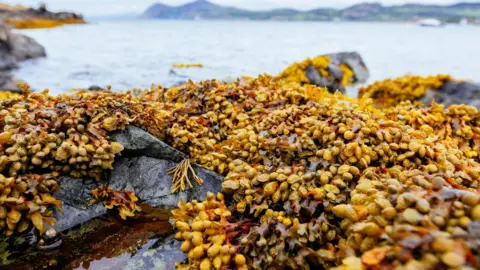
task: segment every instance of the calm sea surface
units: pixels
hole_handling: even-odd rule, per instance
[[[174,21],[137,20],[123,21],[93,22],[87,25],[75,25],[52,29],[26,30],[21,32],[34,38],[47,49],[48,58],[24,62],[15,76],[30,83],[34,89],[50,88],[52,92],[57,93],[73,88],[111,85],[116,89],[121,90],[137,87],[149,87],[152,83],[168,85],[190,78],[196,80],[215,78],[222,79],[232,78],[242,75],[255,75],[266,72],[275,75],[291,62],[326,53],[345,51],[358,51],[363,57],[371,72],[370,81],[399,76],[409,73],[424,75],[440,73],[449,73],[456,77],[480,81],[480,71],[478,67],[480,60],[480,27],[451,25],[441,28],[424,28],[412,24],[388,23],[262,22],[238,21]],[[177,69],[175,74],[170,73],[172,63],[201,63],[206,66],[202,69]]]

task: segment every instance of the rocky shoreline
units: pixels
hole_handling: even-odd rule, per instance
[[[34,28],[44,28],[55,27],[67,24],[82,24],[86,23],[81,14],[69,12],[52,12],[48,10],[45,5],[42,5],[38,8],[32,8],[20,6],[9,6],[4,4],[0,6],[0,20],[9,25],[15,28],[23,29]]]
[[[45,215],[45,219],[54,217],[57,221],[55,225],[43,235],[39,235],[35,228],[28,223],[29,229],[25,231],[20,231],[20,226],[13,222],[13,229],[6,227],[13,233],[11,237],[0,240],[0,269],[5,268],[25,269],[62,268],[75,268],[81,265],[86,268],[93,262],[104,258],[118,258],[123,268],[132,269],[138,268],[153,269],[175,269],[175,262],[185,263],[192,262],[198,266],[201,261],[187,251],[191,249],[189,240],[180,233],[176,233],[168,221],[172,218],[180,220],[182,215],[172,216],[169,210],[180,208],[179,201],[192,202],[189,206],[199,212],[213,199],[209,192],[216,193],[224,192],[226,196],[233,195],[224,200],[224,195],[218,195],[219,200],[214,203],[222,204],[226,202],[229,207],[235,206],[234,214],[243,215],[246,222],[241,218],[237,223],[228,223],[226,219],[222,221],[231,226],[239,226],[228,233],[241,233],[248,226],[259,226],[267,221],[266,225],[256,228],[266,235],[272,227],[292,239],[300,239],[304,233],[285,228],[292,226],[293,214],[299,216],[306,215],[305,220],[314,216],[310,228],[311,232],[320,226],[325,234],[320,233],[309,237],[315,240],[303,240],[312,242],[311,248],[317,248],[320,244],[330,249],[320,249],[310,254],[318,259],[318,265],[333,266],[335,259],[333,245],[329,246],[321,241],[339,242],[338,235],[346,235],[352,231],[340,227],[355,224],[354,232],[369,240],[369,246],[360,248],[364,252],[380,241],[379,232],[391,229],[385,227],[388,221],[381,215],[373,216],[380,213],[379,199],[385,200],[380,202],[392,212],[397,200],[388,200],[403,192],[400,202],[404,197],[416,201],[421,201],[417,207],[421,213],[413,208],[410,212],[401,214],[413,227],[424,213],[435,207],[431,198],[423,197],[424,189],[430,191],[432,179],[439,181],[435,192],[446,192],[440,196],[450,196],[465,216],[470,215],[472,220],[467,221],[478,224],[475,218],[479,215],[472,208],[480,203],[480,195],[471,190],[478,187],[478,181],[471,176],[478,176],[478,164],[473,162],[473,158],[478,156],[477,135],[468,132],[479,132],[480,128],[476,126],[476,119],[467,117],[478,113],[475,109],[456,106],[444,117],[451,119],[446,121],[460,138],[451,145],[462,147],[453,155],[442,147],[443,139],[434,144],[424,138],[423,132],[434,132],[433,127],[439,130],[441,125],[424,121],[440,121],[438,115],[420,118],[421,127],[415,126],[416,122],[404,123],[403,119],[416,119],[417,115],[424,114],[428,111],[443,112],[443,107],[438,107],[434,104],[422,111],[420,105],[403,104],[398,107],[398,111],[392,110],[385,119],[376,118],[370,113],[373,108],[363,109],[371,103],[363,103],[362,97],[351,103],[347,98],[340,95],[332,95],[313,85],[325,88],[331,92],[338,90],[344,90],[346,86],[365,82],[369,75],[367,66],[359,54],[354,52],[344,52],[333,54],[328,54],[288,67],[282,74],[275,77],[261,76],[251,85],[259,84],[259,88],[230,90],[233,84],[226,86],[228,91],[220,87],[222,95],[207,96],[206,92],[219,86],[218,82],[207,82],[198,84],[182,85],[168,89],[152,89],[143,96],[145,100],[135,106],[124,101],[132,97],[116,96],[111,92],[105,92],[107,98],[101,100],[102,106],[111,101],[113,105],[100,113],[92,112],[97,104],[90,104],[89,95],[94,96],[97,92],[86,92],[85,96],[67,105],[61,100],[53,106],[37,111],[31,111],[28,116],[35,120],[37,125],[43,128],[48,125],[55,141],[42,148],[41,155],[31,152],[36,145],[21,146],[27,143],[15,136],[15,146],[6,147],[14,140],[9,141],[13,132],[24,132],[22,125],[17,130],[11,127],[23,120],[15,120],[11,115],[2,118],[3,128],[7,127],[14,131],[3,132],[1,152],[12,152],[12,148],[20,154],[4,155],[11,169],[23,157],[22,162],[29,165],[17,170],[19,174],[39,170],[33,165],[40,165],[44,162],[51,162],[45,169],[55,168],[50,174],[58,183],[59,189],[55,192],[48,190],[58,200],[63,202],[63,213],[57,211],[51,216]],[[441,76],[424,78],[412,76],[395,80],[386,80],[371,88],[366,87],[363,94],[376,104],[383,99],[391,99],[393,108],[403,101],[422,101],[428,104],[434,101],[446,105],[467,104],[480,109],[480,85],[470,82],[457,81],[447,76]],[[19,91],[18,86],[10,73],[20,61],[46,56],[45,49],[31,38],[11,31],[8,26],[0,25],[0,90]],[[114,218],[104,205],[91,203],[91,191],[104,184],[116,191],[132,191],[142,204],[143,212],[124,222]],[[189,157],[185,153],[196,154],[198,163],[204,167],[194,165],[193,170],[203,181],[202,185],[195,185],[191,188],[177,193],[172,193],[175,179],[168,171]],[[350,205],[355,203],[347,200],[349,191],[356,188],[357,195],[366,200],[368,193],[387,191],[387,183],[390,197],[378,197],[369,207],[368,211],[359,206],[355,209]],[[145,105],[145,111],[153,112],[155,105],[165,102],[165,97],[175,100],[146,118],[142,110],[133,115],[131,111]],[[23,119],[15,113],[28,111],[30,104],[52,98],[39,95],[31,99],[23,109],[5,107],[12,110],[12,116]],[[120,144],[123,148],[120,156],[110,156],[113,146],[102,143],[106,140]],[[263,124],[253,126],[250,121],[257,109],[269,120],[262,123],[263,119],[256,119]],[[103,175],[102,181],[96,181],[85,175],[96,166]],[[150,133],[133,124],[137,116],[151,125],[146,127]],[[212,109],[209,114],[203,110],[204,102],[212,102],[214,99],[219,108]],[[401,176],[409,179],[403,183],[392,184],[392,179],[400,178],[400,170],[412,173]],[[359,223],[359,214],[366,216],[371,215],[370,224]],[[257,235],[255,231],[244,238],[251,237],[260,242],[264,240],[264,235]],[[234,239],[235,247],[226,251],[236,253],[241,246],[239,239]],[[88,152],[85,143],[90,141],[97,142],[94,149]],[[158,139],[167,132],[171,132],[168,143]],[[83,171],[85,176],[73,177],[71,169],[74,165],[78,175]],[[269,241],[273,242],[282,239],[273,232]],[[209,210],[216,213],[226,209],[214,206]],[[255,255],[245,253],[251,263],[257,259]],[[280,192],[280,185],[285,186],[282,191],[291,192],[288,198]],[[209,265],[212,255],[207,258],[202,259],[201,263]],[[28,122],[20,124],[31,129],[34,124]],[[9,215],[3,225],[12,225],[11,219]],[[179,121],[167,127],[163,121]],[[188,128],[182,130],[172,131],[179,128],[178,123]],[[460,229],[454,228],[462,233],[468,229],[466,225]],[[218,220],[201,220],[210,225]],[[15,212],[17,206],[9,206],[10,213]],[[396,226],[405,221],[400,218],[397,223],[387,226]],[[273,208],[278,215],[267,216]],[[101,137],[109,131],[116,130],[117,126],[121,131],[109,132],[105,138]],[[274,95],[282,96],[277,100],[268,98]],[[188,249],[177,240],[184,240],[184,244],[188,242]],[[381,169],[372,173],[368,171],[374,167]],[[283,253],[285,249],[280,243],[278,250]],[[276,172],[272,171],[276,164],[281,164]],[[234,262],[241,261],[245,267],[244,256]],[[301,257],[297,267],[306,262]],[[301,205],[290,204],[304,199]],[[446,254],[462,258],[463,254]],[[238,209],[251,210],[249,215]],[[406,193],[412,188],[420,192]],[[334,111],[331,115],[323,116],[330,110]],[[255,198],[246,199],[245,196],[255,195]],[[26,216],[31,219],[30,213],[21,212]],[[419,114],[407,115],[411,110]],[[264,128],[261,132],[254,131],[254,127],[259,129]],[[396,219],[396,217],[388,215],[388,220]],[[397,206],[398,211],[403,211],[403,206]],[[338,105],[338,103],[349,104],[347,107]],[[324,222],[321,226],[314,223],[318,221]],[[448,173],[436,173],[440,170],[448,171]],[[219,174],[229,172],[225,178]],[[318,178],[313,184],[306,182]],[[266,216],[262,219],[256,217],[260,214]],[[301,246],[300,241],[291,247]],[[318,107],[323,102],[330,105]],[[387,118],[401,114],[399,118]],[[363,143],[362,148],[357,147],[359,142]],[[8,173],[4,165],[2,173]],[[130,252],[133,256],[121,256]],[[114,161],[112,166],[105,160]],[[251,166],[241,159],[249,160]],[[388,175],[384,174],[391,169],[392,173]],[[382,218],[382,223],[373,223]],[[429,129],[424,123],[433,125]],[[292,166],[293,160],[300,162]],[[307,169],[306,175],[300,168]],[[350,213],[346,214],[347,203]],[[292,214],[292,220],[285,217]],[[226,216],[231,216],[231,212],[227,211]],[[64,140],[66,135],[69,140],[59,143]],[[376,179],[368,179],[375,174]],[[18,182],[22,184],[22,179],[18,177]],[[425,201],[429,207],[425,211]],[[397,135],[399,131],[403,132],[402,136]],[[236,109],[244,111],[237,114]],[[55,132],[63,134],[56,137]],[[184,154],[177,149],[186,150]],[[285,202],[283,206],[276,201]],[[16,171],[10,176],[16,177]],[[6,194],[13,196],[19,196],[18,190],[16,195]],[[205,243],[208,249],[211,243]],[[53,150],[48,146],[53,143]],[[230,256],[225,264],[230,263]],[[473,192],[467,194],[465,189]],[[328,214],[318,215],[324,211]],[[92,119],[101,120],[95,123]],[[459,130],[460,124],[465,127]],[[378,148],[381,142],[383,149]],[[374,189],[370,181],[376,185]],[[445,138],[446,146],[449,139]],[[464,194],[469,196],[466,201]],[[31,195],[25,195],[24,200]],[[337,207],[332,210],[332,204]],[[455,221],[454,226],[461,221]],[[359,248],[352,244],[352,248]],[[257,267],[261,265],[257,260]],[[443,263],[448,266],[449,261]],[[317,119],[311,116],[316,114]],[[279,174],[285,177],[280,179]],[[453,191],[457,188],[462,191]],[[246,206],[240,203],[251,204]],[[410,218],[412,212],[415,216]],[[175,103],[175,108],[170,106]],[[380,156],[382,160],[376,159]],[[405,242],[412,240],[408,238]],[[70,252],[67,248],[74,250]]]

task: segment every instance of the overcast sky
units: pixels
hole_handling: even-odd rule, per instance
[[[51,10],[70,10],[82,13],[87,16],[93,16],[135,12],[140,13],[155,2],[160,2],[172,5],[180,5],[194,0],[43,0]],[[227,5],[250,9],[267,9],[283,7],[288,7],[300,9],[308,9],[322,7],[343,7],[365,1],[355,0],[210,0],[218,4]],[[397,4],[402,4],[408,2],[414,2],[428,4],[449,4],[461,1],[447,0],[368,0],[371,1],[380,2],[386,5]],[[13,4],[20,4],[32,6],[36,6],[43,1],[35,0],[7,0],[6,3]],[[477,1],[469,0],[472,2],[479,2]]]

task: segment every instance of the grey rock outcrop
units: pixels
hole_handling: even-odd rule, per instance
[[[187,191],[171,194],[172,182],[172,176],[168,174],[168,170],[178,164],[172,161],[142,156],[143,157],[123,158],[114,164],[114,168],[109,179],[108,185],[115,190],[125,190],[134,191],[137,197],[151,206],[155,207],[171,209],[176,207],[180,198],[189,201],[194,199],[199,200],[204,200],[208,192],[216,193],[221,191],[222,177],[212,172],[194,165],[194,169],[199,177],[205,182],[201,185],[192,180],[193,188],[187,189]]]
[[[83,15],[71,12],[52,12],[47,9],[45,5],[42,5],[38,8],[20,8],[12,9],[4,8],[0,9],[0,21],[10,20],[14,21],[15,20],[24,20],[39,19],[37,18],[44,19],[48,19],[62,21],[73,21],[71,20],[79,21],[83,21]]]
[[[107,213],[105,207],[101,204],[90,205],[91,191],[100,185],[110,186],[115,190],[122,190],[133,191],[140,201],[154,207],[172,209],[176,207],[180,198],[186,200],[203,200],[208,192],[216,193],[221,191],[221,185],[224,179],[219,175],[209,170],[193,165],[195,172],[204,182],[201,186],[192,180],[193,188],[172,195],[172,176],[168,174],[168,170],[176,165],[185,158],[184,154],[164,143],[142,129],[130,125],[123,131],[114,133],[110,136],[124,146],[122,156],[117,158],[113,166],[113,170],[107,174],[106,180],[98,182],[93,180],[64,177],[59,177],[60,190],[55,196],[64,203],[64,213],[57,213],[57,222],[54,228],[58,231],[63,231]]]
[[[162,141],[140,128],[130,125],[123,131],[117,132],[112,134],[111,137],[114,141],[121,143],[124,147],[123,156],[143,156],[179,162],[185,158],[185,154],[171,147]]]
[[[476,108],[480,109],[480,84],[471,82],[465,82],[447,81],[441,88],[437,89],[429,89],[425,95],[421,100],[424,104],[429,104],[433,101],[446,105],[446,106],[454,104],[464,104],[476,107]]]
[[[56,231],[61,232],[88,221],[96,217],[106,214],[107,210],[102,204],[95,204],[93,205],[89,203],[92,197],[90,192],[97,187],[100,183],[93,180],[89,180],[77,179],[69,177],[60,177],[59,182],[61,187],[59,192],[54,195],[63,202],[63,214],[57,211],[56,216],[57,221],[54,227]]]
[[[337,66],[340,64],[344,64],[348,66],[353,72],[355,80],[355,82],[362,83],[366,82],[369,77],[369,71],[363,59],[359,53],[355,52],[341,52],[339,53],[327,54],[331,59],[333,64]]]
[[[320,73],[314,66],[310,66],[305,70],[305,74],[311,83],[318,86],[325,87],[332,92],[338,91],[345,92],[345,87],[341,84],[343,76],[343,72],[340,68],[339,65],[343,64],[348,66],[352,70],[354,78],[354,83],[362,83],[366,82],[369,76],[369,72],[367,67],[362,58],[357,52],[343,52],[339,53],[327,54],[331,61],[327,68],[327,70],[331,77],[323,77]]]
[[[24,60],[47,56],[44,47],[39,44],[33,39],[27,36],[21,34],[13,33],[10,28],[3,24],[0,24],[0,90],[14,91],[18,91],[20,90],[16,84],[14,78],[11,74],[10,71],[18,66],[17,63]]]
[[[18,91],[19,90],[17,85],[15,84],[15,80],[13,77],[13,75],[8,72],[4,72],[0,71],[0,90]]]
[[[12,34],[10,38],[11,48],[11,52],[12,54],[18,62],[41,57],[45,57],[46,53],[45,48],[38,43],[32,38],[22,34]]]

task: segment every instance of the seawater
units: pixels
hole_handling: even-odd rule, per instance
[[[458,78],[480,81],[479,62],[480,27],[452,25],[440,28],[426,28],[406,23],[311,22],[241,21],[186,21],[164,20],[130,20],[126,21],[95,21],[85,25],[74,25],[50,29],[23,30],[19,31],[32,37],[47,49],[47,58],[24,62],[14,75],[31,84],[37,91],[48,87],[52,93],[60,93],[75,88],[112,85],[113,89],[123,90],[160,84],[167,86],[189,79],[196,81],[204,79],[229,79],[244,75],[256,75],[262,73],[276,74],[292,62],[327,53],[346,51],[357,51],[362,55],[371,73],[370,82],[391,77],[401,76],[410,73],[422,75],[448,73]],[[206,67],[199,69],[181,69],[171,72],[172,63],[202,63]],[[355,90],[351,89],[349,95],[355,95]]]

